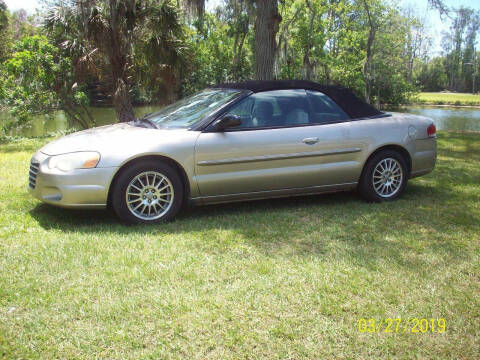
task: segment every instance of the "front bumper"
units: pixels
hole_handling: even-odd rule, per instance
[[[68,172],[63,172],[57,169],[48,169],[48,162],[49,156],[38,151],[32,158],[29,176],[29,189],[34,197],[46,203],[67,208],[106,208],[109,188],[114,175],[119,168],[115,167],[84,169],[79,169]]]

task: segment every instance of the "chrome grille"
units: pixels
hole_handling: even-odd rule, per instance
[[[36,181],[39,168],[39,163],[35,162],[32,160],[30,164],[29,177],[29,185],[30,189],[34,189],[36,185]]]

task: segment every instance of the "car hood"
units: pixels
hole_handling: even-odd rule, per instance
[[[157,145],[163,141],[175,141],[176,135],[183,134],[188,130],[182,129],[155,129],[139,127],[126,123],[117,124],[98,127],[73,133],[56,140],[44,146],[40,151],[47,155],[55,155],[79,151],[98,151],[102,156],[111,152],[116,152],[130,148],[140,150],[151,145]]]

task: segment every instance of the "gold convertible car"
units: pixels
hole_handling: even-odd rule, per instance
[[[341,87],[323,86],[313,82],[299,81],[256,81],[218,85],[204,90],[133,122],[99,127],[74,133],[49,143],[34,154],[30,164],[29,187],[33,195],[45,203],[68,208],[104,208],[110,205],[122,221],[134,223],[153,223],[173,219],[185,203],[203,204],[348,190],[355,188],[368,201],[376,202],[394,200],[404,192],[408,179],[432,172],[436,159],[436,130],[433,120],[424,117],[395,113],[384,113],[358,99],[350,90]]]

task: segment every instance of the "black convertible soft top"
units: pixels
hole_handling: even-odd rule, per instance
[[[351,90],[344,87],[336,86],[325,86],[311,81],[301,80],[274,80],[272,81],[250,81],[234,83],[225,83],[212,86],[212,88],[240,89],[245,90],[249,90],[255,93],[266,91],[292,89],[300,89],[320,91],[332,99],[352,118],[357,118],[377,116],[383,114],[381,111],[359,99]]]

